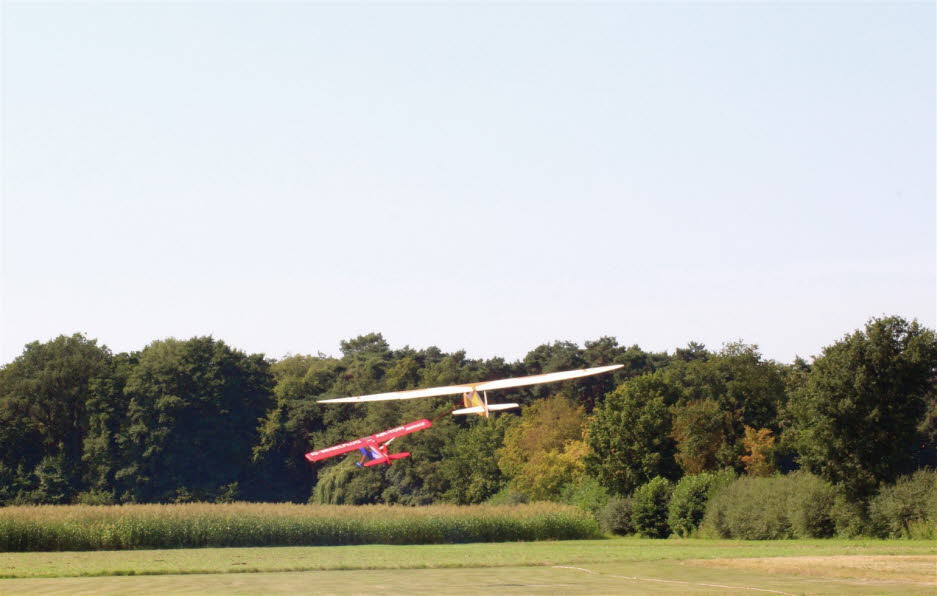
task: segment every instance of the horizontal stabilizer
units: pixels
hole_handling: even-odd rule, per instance
[[[399,452],[401,453],[388,454],[386,458],[374,459],[363,464],[365,468],[380,464],[385,463],[390,463],[390,460],[395,460],[405,458],[410,456],[410,452]]]
[[[484,413],[486,407],[482,406],[474,406],[455,410],[451,413],[454,415],[471,414],[476,414]],[[487,409],[490,411],[504,410],[514,408],[518,408],[520,404],[514,403],[504,403],[502,404],[490,404]]]
[[[515,408],[520,408],[519,404],[515,403],[502,403],[500,404],[489,404],[488,407],[489,411],[503,410]]]

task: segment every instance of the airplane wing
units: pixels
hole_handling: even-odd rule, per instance
[[[451,386],[400,391],[351,397],[335,398],[322,400],[318,400],[319,403],[350,403],[389,400],[409,399],[450,395],[457,395],[472,391],[471,385],[457,385]]]
[[[431,427],[432,425],[431,421],[424,419],[401,426],[372,435],[369,438],[377,442],[386,442],[394,438]]]
[[[355,403],[390,400],[410,399],[450,395],[458,395],[474,391],[483,391],[515,387],[558,381],[598,374],[622,368],[621,364],[615,365],[567,371],[477,383],[392,392],[359,396],[318,400],[319,403]]]
[[[306,453],[305,457],[308,461],[313,462],[339,455],[355,450],[361,447],[367,447],[369,443],[366,439],[357,439],[352,441],[319,450]]]
[[[623,364],[615,365],[550,373],[485,382],[475,385],[476,391],[486,391],[559,381],[598,374],[622,368]]]

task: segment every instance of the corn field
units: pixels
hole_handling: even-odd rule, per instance
[[[600,537],[601,533],[592,516],[576,507],[546,503],[504,506],[489,505],[408,507],[379,505],[365,506],[336,506],[252,503],[213,504],[187,504],[92,506],[16,506],[0,508],[0,552],[35,551],[63,551],[217,547],[346,545],[361,544],[421,544],[580,539]]]

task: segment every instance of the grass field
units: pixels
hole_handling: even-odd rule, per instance
[[[604,540],[485,544],[389,546],[292,547],[31,553],[0,553],[0,587],[0,594],[263,593],[431,593],[462,594],[483,592],[577,594],[735,593],[786,594],[934,594],[937,589],[937,545],[927,541],[821,540],[780,541],[654,540],[620,538]]]

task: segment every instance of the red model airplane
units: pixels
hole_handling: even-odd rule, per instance
[[[388,453],[388,445],[397,437],[428,428],[433,425],[429,420],[424,419],[378,433],[370,436],[305,454],[305,458],[310,462],[314,462],[356,450],[361,450],[362,458],[356,465],[368,467],[383,463],[391,464],[391,460],[401,459],[409,456],[410,452]]]

